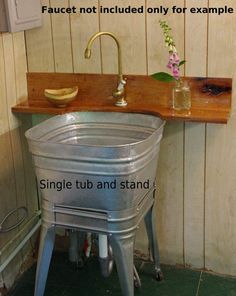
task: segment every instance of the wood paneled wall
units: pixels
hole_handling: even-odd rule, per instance
[[[158,171],[158,180],[159,188],[157,208],[158,220],[158,229],[162,262],[173,264],[177,263],[200,268],[206,268],[224,274],[236,275],[236,135],[236,103],[233,97],[232,115],[227,125],[188,123],[168,123],[165,128],[164,138],[162,143]],[[29,71],[83,72],[100,73],[117,73],[117,55],[114,41],[107,37],[103,37],[95,42],[90,60],[84,60],[83,53],[87,42],[92,33],[99,31],[113,31],[120,41],[123,53],[123,66],[125,74],[150,74],[156,71],[165,71],[168,54],[163,42],[163,36],[158,22],[160,18],[168,20],[173,32],[180,55],[187,60],[184,71],[186,75],[198,76],[233,77],[236,65],[235,44],[236,23],[233,14],[216,15],[212,14],[181,14],[175,15],[171,13],[164,17],[157,14],[140,14],[126,15],[98,14],[54,15],[44,14],[44,24],[42,28],[31,30],[26,33],[26,42]],[[124,1],[112,0],[43,0],[42,5],[63,6],[73,5],[77,7],[125,5],[140,6],[160,6],[170,7],[173,5],[191,7],[213,7],[222,6],[222,0],[128,0]],[[138,233],[137,246],[143,246],[143,233]],[[235,0],[225,0],[224,4],[232,7],[236,10]],[[142,226],[140,231],[144,231]]]
[[[32,217],[37,209],[37,204],[35,183],[31,157],[28,152],[24,135],[24,131],[31,126],[31,120],[30,116],[23,116],[22,120],[11,113],[11,107],[17,103],[27,98],[27,88],[26,75],[27,67],[24,32],[12,34],[4,33],[0,34],[0,222],[13,209],[24,206],[28,208],[28,216],[23,225]],[[11,263],[0,276],[0,290],[4,284],[7,287],[11,286],[14,281],[15,277],[20,271],[20,267],[29,251],[30,245],[28,244],[21,253],[17,255]],[[0,233],[0,264],[2,264],[23,237],[25,233],[22,233],[22,237],[14,237],[24,225],[6,233]],[[9,227],[17,221],[16,216],[3,225]]]

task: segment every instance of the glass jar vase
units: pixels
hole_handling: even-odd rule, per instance
[[[190,87],[187,80],[182,81],[181,79],[177,80],[176,79],[175,86],[173,87],[172,94],[172,106],[174,110],[189,110],[191,107],[191,92]]]

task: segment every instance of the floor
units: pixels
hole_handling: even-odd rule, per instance
[[[203,272],[167,266],[163,266],[164,280],[160,282],[156,281],[153,276],[153,266],[150,262],[137,261],[136,264],[142,283],[141,288],[135,288],[135,295],[146,296],[198,296],[236,296],[236,278],[218,276]],[[117,276],[115,269],[107,280],[100,275],[99,266],[97,258],[90,258],[82,269],[75,268],[67,259],[67,255],[63,253],[55,253],[53,256],[48,278],[45,294],[44,296],[87,296],[91,295],[102,296],[120,296],[121,293]],[[35,271],[36,265],[29,269],[17,284],[14,289],[9,295],[12,296],[33,296]]]

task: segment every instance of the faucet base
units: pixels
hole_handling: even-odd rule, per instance
[[[128,103],[127,102],[123,97],[122,99],[118,99],[116,103],[115,104],[116,106],[121,107],[127,106]]]

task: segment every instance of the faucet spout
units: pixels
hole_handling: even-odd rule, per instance
[[[113,38],[116,43],[118,52],[118,72],[119,82],[117,88],[113,93],[113,97],[117,99],[116,106],[125,106],[128,104],[127,103],[125,99],[125,88],[126,80],[124,80],[122,72],[122,57],[120,44],[118,40],[114,34],[110,32],[98,32],[91,36],[91,37],[88,42],[87,46],[84,53],[84,57],[88,60],[91,56],[91,50],[93,43],[97,37],[99,37],[103,35],[107,35]]]
[[[91,56],[91,49],[87,48],[86,49],[84,55],[86,59],[89,59]]]

